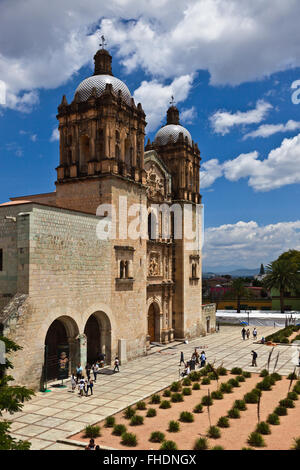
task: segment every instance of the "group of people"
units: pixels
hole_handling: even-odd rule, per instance
[[[251,338],[250,337],[250,331],[249,327],[246,331],[245,327],[243,327],[242,332],[241,330],[243,340],[245,340],[247,336],[247,339]],[[255,340],[257,339],[257,331],[256,327],[254,327],[252,333],[254,341]]]
[[[205,351],[201,351],[201,353],[198,352],[196,347],[190,359],[190,360],[186,362],[185,362],[184,358],[184,354],[182,350],[180,356],[180,362],[179,367],[180,367],[182,363],[184,365],[184,369],[182,373],[180,374],[183,376],[187,375],[193,370],[195,370],[196,366],[198,363],[200,368],[205,366],[206,364],[206,356]]]

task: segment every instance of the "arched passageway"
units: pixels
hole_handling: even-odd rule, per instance
[[[157,303],[153,302],[149,307],[148,314],[148,334],[150,338],[150,342],[160,342],[160,309]]]
[[[105,354],[105,361],[108,365],[111,361],[111,324],[109,319],[107,315],[103,312],[94,312],[89,318],[86,323],[85,327],[84,332],[87,338],[87,361],[90,365],[97,360],[99,360],[101,354]]]

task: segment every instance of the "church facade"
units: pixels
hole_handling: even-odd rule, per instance
[[[215,312],[213,308],[202,308],[201,249],[201,219],[198,214],[201,203],[199,174],[200,166],[200,152],[187,129],[180,125],[178,109],[173,105],[167,110],[167,123],[157,132],[153,142],[144,146],[146,117],[141,104],[136,105],[126,85],[112,74],[110,54],[103,48],[96,53],[94,75],[80,82],[70,105],[64,96],[58,108],[60,143],[60,160],[57,169],[56,191],[49,193],[14,198],[0,206],[0,326],[3,333],[24,348],[15,354],[13,373],[17,382],[37,389],[44,380],[57,379],[58,352],[63,346],[67,352],[69,373],[73,372],[77,364],[91,363],[104,353],[108,364],[118,355],[122,363],[147,353],[152,343],[166,344],[175,340],[194,338],[215,331]],[[98,236],[103,227],[108,227],[108,236]],[[135,220],[134,230],[130,230],[130,223]],[[190,232],[196,240],[192,244]],[[135,210],[141,208],[137,218]]]

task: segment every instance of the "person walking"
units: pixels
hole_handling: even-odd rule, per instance
[[[84,379],[80,379],[78,387],[79,391],[79,395],[82,397],[84,395],[84,391],[85,385]]]
[[[257,336],[257,331],[256,327],[254,327],[253,332],[253,339],[256,340]]]
[[[89,389],[91,391],[91,395],[93,395],[93,387],[94,385],[93,380],[91,377],[88,381],[86,389],[86,396],[88,396]]]
[[[246,330],[243,326],[242,332],[241,330],[243,340],[245,340],[246,334]]]
[[[83,370],[81,365],[79,363],[76,369],[76,379],[77,383],[81,380],[82,376],[82,370]]]
[[[71,379],[71,390],[73,394],[76,388],[76,380],[74,374],[72,374]]]
[[[119,372],[120,372],[119,367],[119,360],[118,356],[116,356],[114,364],[114,372],[118,371]]]
[[[184,355],[184,354],[181,350],[180,357],[180,362],[179,366],[181,366],[182,362],[185,366]]]
[[[91,370],[92,370],[94,377],[94,382],[98,381],[97,380],[97,375],[99,370],[99,366],[98,363],[94,363],[92,366]]]
[[[253,367],[257,367],[257,360],[258,354],[253,350],[251,351],[252,357],[252,365]]]
[[[87,377],[88,381],[90,378],[91,367],[89,363],[87,363],[85,368]]]
[[[250,337],[250,329],[248,328],[246,332],[247,339],[251,338]]]
[[[204,367],[206,363],[206,356],[204,351],[202,351],[200,357],[200,367]]]

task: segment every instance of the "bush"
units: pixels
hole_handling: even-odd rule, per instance
[[[118,436],[120,436],[126,432],[126,426],[122,424],[115,424],[113,428],[112,434]]]
[[[168,431],[171,432],[179,432],[180,428],[180,423],[177,421],[173,420],[169,422],[169,424]]]
[[[133,426],[138,426],[143,424],[144,423],[144,419],[143,416],[138,415],[134,415],[134,417],[133,415],[130,421],[130,425]]]
[[[231,369],[231,374],[236,375],[241,375],[243,374],[243,370],[242,369],[238,367],[235,367]]]
[[[227,383],[222,383],[220,387],[220,391],[223,393],[232,393],[232,388],[233,388],[231,384]]]
[[[199,380],[200,378],[200,373],[196,371],[192,371],[189,375],[189,379],[193,382],[195,382]]]
[[[270,386],[272,385],[270,380],[266,380],[270,378],[269,377],[265,377],[262,382],[258,383],[256,386],[257,389],[263,391],[270,391],[272,387]]]
[[[178,402],[183,402],[184,400],[183,395],[180,393],[173,393],[171,397],[171,401],[175,403]]]
[[[200,390],[200,384],[198,383],[194,383],[192,387],[193,390]]]
[[[292,391],[293,392],[289,392],[287,396],[287,398],[296,401],[294,400],[298,400],[298,394],[296,392]]]
[[[208,447],[208,442],[207,438],[201,438],[197,439],[194,445],[193,450],[197,450],[200,451],[204,450],[208,450],[209,446]]]
[[[251,378],[252,375],[251,372],[245,371],[243,371],[241,375],[243,375],[243,377],[247,378]]]
[[[184,396],[187,396],[192,394],[192,392],[191,388],[186,387],[184,388],[183,388],[182,392]]]
[[[259,376],[261,377],[265,377],[269,375],[269,373],[267,369],[263,369],[260,374]]]
[[[112,427],[114,427],[115,423],[115,418],[112,416],[108,416],[110,417],[107,417],[105,421],[105,425],[103,425],[107,428]]]
[[[300,384],[297,383],[293,388],[294,393],[295,391],[299,396],[300,392]]]
[[[178,448],[177,449],[177,444],[173,441],[164,441],[161,446],[160,449],[161,450],[177,450]]]
[[[130,406],[126,408],[124,412],[124,417],[127,419],[131,419],[135,414],[136,413],[134,409]]]
[[[156,394],[154,394],[151,396],[150,403],[153,404],[159,404],[161,402],[161,398],[160,395]]]
[[[215,390],[217,391],[213,391],[211,394],[211,397],[214,399],[221,400],[219,399],[223,399],[223,394],[220,390]]]
[[[256,432],[260,434],[265,435],[271,434],[271,432],[269,424],[267,422],[261,421],[263,422],[258,423],[256,428]]]
[[[230,423],[228,417],[223,416],[221,417],[220,417],[218,421],[217,426],[221,428],[226,428],[230,427]]]
[[[89,425],[85,427],[84,436],[84,437],[93,438],[99,437],[101,435],[100,432],[100,426],[94,425],[96,426],[90,425]]]
[[[271,376],[275,381],[279,381],[282,380],[282,376],[279,374],[275,372],[271,374]]]
[[[149,408],[147,412],[146,417],[155,417],[157,414],[156,409],[152,408]]]
[[[203,411],[203,405],[201,404],[199,404],[195,406],[193,410],[194,413],[202,413]]]
[[[274,413],[278,415],[279,416],[284,416],[288,414],[287,409],[287,408],[283,406],[279,406],[275,408]]]
[[[297,376],[296,373],[292,372],[294,373],[290,373],[287,378],[289,380],[297,380]]]
[[[245,378],[243,375],[240,375],[236,377],[236,380],[240,383],[241,382],[245,382],[246,379]]]
[[[203,406],[206,406],[210,405],[210,407],[213,403],[213,399],[208,395],[206,395],[202,397],[202,401],[201,402]]]
[[[210,449],[216,451],[223,450],[225,449],[221,446],[215,446]]]
[[[230,379],[227,383],[231,385],[233,386],[231,387],[240,387],[239,382],[237,379],[232,379],[234,378]]]
[[[163,396],[166,397],[171,397],[171,390],[168,389],[164,391]]]
[[[173,382],[170,387],[170,390],[173,392],[179,392],[181,389],[181,383],[179,382]]]
[[[267,419],[267,423],[271,424],[272,425],[278,425],[280,424],[280,420],[278,415],[275,413],[273,413],[269,415]]]
[[[254,447],[263,447],[265,446],[265,442],[262,436],[262,435],[257,432],[252,432],[249,436],[247,441],[248,443],[249,444]]]
[[[294,438],[294,443],[292,447],[292,450],[298,450],[299,452],[300,448],[300,437],[296,438]]]
[[[233,407],[233,408],[228,411],[228,417],[232,419],[239,419],[240,417],[240,411],[236,408]]]
[[[220,376],[226,376],[227,374],[227,370],[223,367],[221,366],[217,368],[217,372],[219,375]]]
[[[181,412],[180,417],[180,421],[185,422],[186,422],[190,423],[194,421],[194,417],[192,413],[186,411],[182,411],[184,412]]]
[[[189,377],[185,377],[187,378],[184,378],[182,382],[184,386],[189,386],[191,385],[191,381]]]
[[[221,437],[221,433],[219,428],[216,426],[211,426],[208,430],[207,435],[208,433],[208,437],[215,439],[217,439]]]
[[[279,405],[286,408],[295,408],[295,405],[292,399],[286,398],[287,399],[280,400]]]
[[[137,439],[136,435],[132,433],[125,432],[122,434],[122,438],[121,443],[124,445],[131,447],[135,447],[137,444]]]
[[[149,440],[150,442],[159,443],[163,442],[165,438],[165,434],[159,431],[154,431],[156,432],[152,432]]]
[[[219,378],[218,374],[213,373],[215,372],[210,372],[208,375],[208,376],[210,379],[211,380],[217,380]]]
[[[235,400],[233,407],[234,408],[236,408],[241,411],[245,411],[247,408],[245,400]]]
[[[143,401],[139,401],[138,403],[137,401],[136,408],[138,410],[145,410],[146,408],[146,403]]]
[[[168,400],[163,400],[160,405],[159,408],[163,409],[167,409],[171,408],[171,402]]]
[[[204,377],[202,380],[202,385],[209,385],[211,382],[210,378],[208,377]]]
[[[247,393],[244,396],[244,401],[248,404],[253,404],[258,403],[258,398],[259,398],[257,394],[252,391]]]

